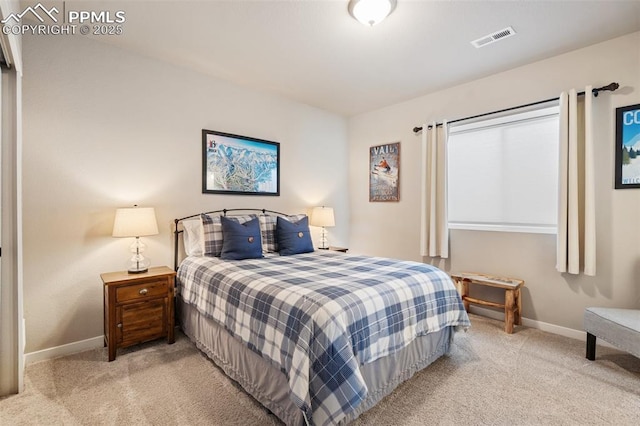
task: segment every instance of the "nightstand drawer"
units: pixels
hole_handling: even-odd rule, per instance
[[[154,280],[139,284],[125,286],[117,288],[116,293],[116,302],[120,303],[123,302],[131,301],[160,296],[166,296],[168,290],[167,285],[168,281],[164,279],[162,280]]]

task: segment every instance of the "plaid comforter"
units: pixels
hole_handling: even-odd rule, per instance
[[[179,292],[186,303],[194,305],[201,313],[223,325],[232,334],[247,344],[249,348],[277,366],[288,378],[292,400],[304,413],[309,422],[317,425],[334,424],[359,405],[367,396],[367,389],[358,367],[395,352],[409,344],[415,337],[451,326],[469,326],[470,322],[455,288],[447,274],[427,264],[381,258],[340,254],[333,252],[317,251],[313,253],[250,260],[226,261],[209,257],[190,257],[184,260],[178,271]]]

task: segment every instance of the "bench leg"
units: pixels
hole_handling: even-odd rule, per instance
[[[469,302],[465,300],[469,293],[469,281],[462,279],[460,280],[456,280],[455,283],[458,291],[460,295],[463,302],[464,307],[467,312],[469,312]]]
[[[521,295],[521,291],[519,288],[515,291],[516,303],[517,313],[515,317],[515,325],[522,325],[522,308]]]
[[[595,360],[596,346],[596,336],[589,333],[587,333],[586,348],[586,358],[591,361]]]
[[[509,334],[513,334],[513,329],[515,318],[515,290],[505,290],[505,332]]]

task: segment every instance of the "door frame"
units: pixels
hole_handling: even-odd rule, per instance
[[[21,392],[24,388],[24,350],[26,341],[23,303],[22,207],[22,41],[19,35],[0,33],[0,46],[2,53],[2,63],[0,91],[0,175],[0,202],[3,215],[0,219],[1,234],[0,281],[0,396]],[[19,11],[19,2],[0,0],[0,18]]]

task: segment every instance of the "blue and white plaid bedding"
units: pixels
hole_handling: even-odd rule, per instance
[[[409,344],[415,337],[440,330],[448,326],[469,326],[470,322],[453,283],[446,273],[430,265],[420,263],[321,251],[306,254],[237,261],[229,261],[208,257],[187,257],[178,270],[179,291],[185,302],[194,305],[200,313],[222,324],[232,334],[247,344],[249,348],[277,366],[288,378],[292,400],[302,410],[309,421],[317,425],[336,424],[366,398],[367,390],[358,366],[395,352]]]

